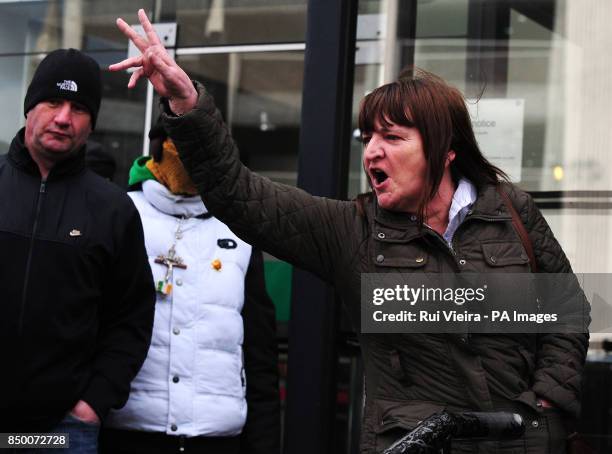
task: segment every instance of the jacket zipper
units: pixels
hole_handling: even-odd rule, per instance
[[[455,240],[460,229],[464,228],[465,224],[473,220],[480,220],[488,222],[494,222],[511,220],[511,218],[509,219],[497,217],[492,217],[480,215],[474,215],[472,216],[468,214],[460,225],[459,225],[454,234],[450,244],[437,232],[429,227],[427,227],[431,234],[436,237],[439,241],[443,243],[447,250],[449,250],[455,262],[458,271],[461,272],[461,270],[457,261],[457,253],[455,247]],[[468,344],[470,337],[469,333],[465,336],[460,336],[461,340],[464,344]]]
[[[43,197],[46,192],[46,180],[42,178],[37,199],[36,211],[32,231],[26,266],[24,282],[20,312],[19,316],[18,333],[20,335],[22,334],[27,295],[29,276],[33,252],[34,243],[38,225],[38,221],[41,209],[42,201]]]
[[[430,227],[426,226],[431,235],[437,238],[451,254],[456,262],[457,253],[455,246],[455,240],[460,229],[462,229],[467,222],[474,220],[480,220],[488,222],[495,222],[511,220],[511,218],[492,217],[480,215],[474,215],[472,216],[468,215],[458,227],[455,232],[452,239],[450,244],[437,232]]]
[[[449,251],[452,256],[454,257],[457,255],[453,244],[449,244],[439,233],[428,226],[426,226],[426,228],[430,235],[434,236],[444,247],[447,251]]]

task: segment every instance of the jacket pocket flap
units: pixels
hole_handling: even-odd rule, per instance
[[[529,260],[521,242],[515,242],[501,241],[499,242],[485,242],[481,244],[484,257],[487,264],[493,267],[499,267],[511,265],[521,265],[529,262]]]

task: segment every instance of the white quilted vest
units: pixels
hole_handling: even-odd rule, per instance
[[[107,423],[109,427],[133,430],[164,432],[171,435],[200,436],[232,436],[240,433],[246,420],[245,379],[242,350],[243,328],[241,313],[244,300],[244,282],[251,255],[251,246],[240,240],[222,223],[215,218],[199,219],[194,217],[207,211],[199,197],[186,198],[174,195],[156,181],[148,180],[143,183],[143,191],[129,193],[140,213],[144,229],[146,246],[155,282],[163,280],[169,268],[154,261],[159,254],[166,255],[174,243],[176,254],[187,265],[187,269],[173,268],[172,292],[166,297],[158,292],[152,340],[146,361],[131,385],[131,392],[127,404],[120,410],[111,411]]]

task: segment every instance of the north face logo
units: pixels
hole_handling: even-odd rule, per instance
[[[74,81],[70,80],[64,80],[63,82],[59,82],[56,84],[60,90],[65,90],[70,91],[77,92],[78,90],[77,84]]]

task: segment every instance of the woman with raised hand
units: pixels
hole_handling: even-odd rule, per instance
[[[164,100],[163,122],[208,209],[242,239],[278,257],[314,273],[336,287],[357,329],[360,321],[360,278],[362,273],[390,273],[529,272],[533,269],[548,273],[571,273],[569,262],[530,196],[505,181],[504,173],[489,163],[479,150],[462,94],[434,75],[423,72],[377,88],[363,99],[358,120],[364,143],[363,165],[374,191],[349,202],[311,196],[302,190],[273,182],[250,171],[239,160],[238,151],[212,99],[203,86],[191,79],[168,55],[142,9],[138,16],[147,36],[141,37],[120,18],[117,25],[143,54],[111,66],[111,71],[137,67],[128,84],[132,88],[140,77],[147,77]],[[579,388],[588,342],[588,334],[449,335],[445,334],[359,334],[365,368],[366,398],[362,431],[362,453],[378,453],[420,420],[440,410],[507,410],[521,413],[528,423],[524,438],[506,442],[453,444],[453,453],[564,453],[565,435],[564,422],[577,416],[580,408]],[[511,220],[513,205],[534,249],[532,260]],[[491,261],[495,254],[504,260]]]

